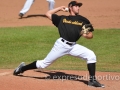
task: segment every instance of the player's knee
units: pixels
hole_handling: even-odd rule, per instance
[[[36,64],[37,68],[42,68],[43,69],[47,67],[52,63],[50,62],[45,62],[45,60],[37,60]]]
[[[87,59],[87,63],[96,63],[96,56],[94,52],[92,50],[91,52],[90,50],[89,55]]]

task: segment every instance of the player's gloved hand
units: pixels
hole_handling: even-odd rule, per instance
[[[88,34],[91,29],[92,25],[90,24],[84,24],[82,27],[81,35],[84,34]]]

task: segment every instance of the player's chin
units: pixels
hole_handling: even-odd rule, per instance
[[[74,15],[79,15],[79,11],[78,11],[74,13],[76,14]]]
[[[75,15],[79,15],[79,13],[75,13]]]

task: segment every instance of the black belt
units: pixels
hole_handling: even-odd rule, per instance
[[[75,43],[66,42],[66,44],[70,45],[74,45]],[[65,42],[65,40],[63,39],[60,40],[63,42]]]

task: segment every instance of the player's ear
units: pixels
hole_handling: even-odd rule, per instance
[[[68,10],[70,13],[70,8],[68,6]]]
[[[69,12],[71,12],[72,8],[72,7],[73,6],[69,7]]]

